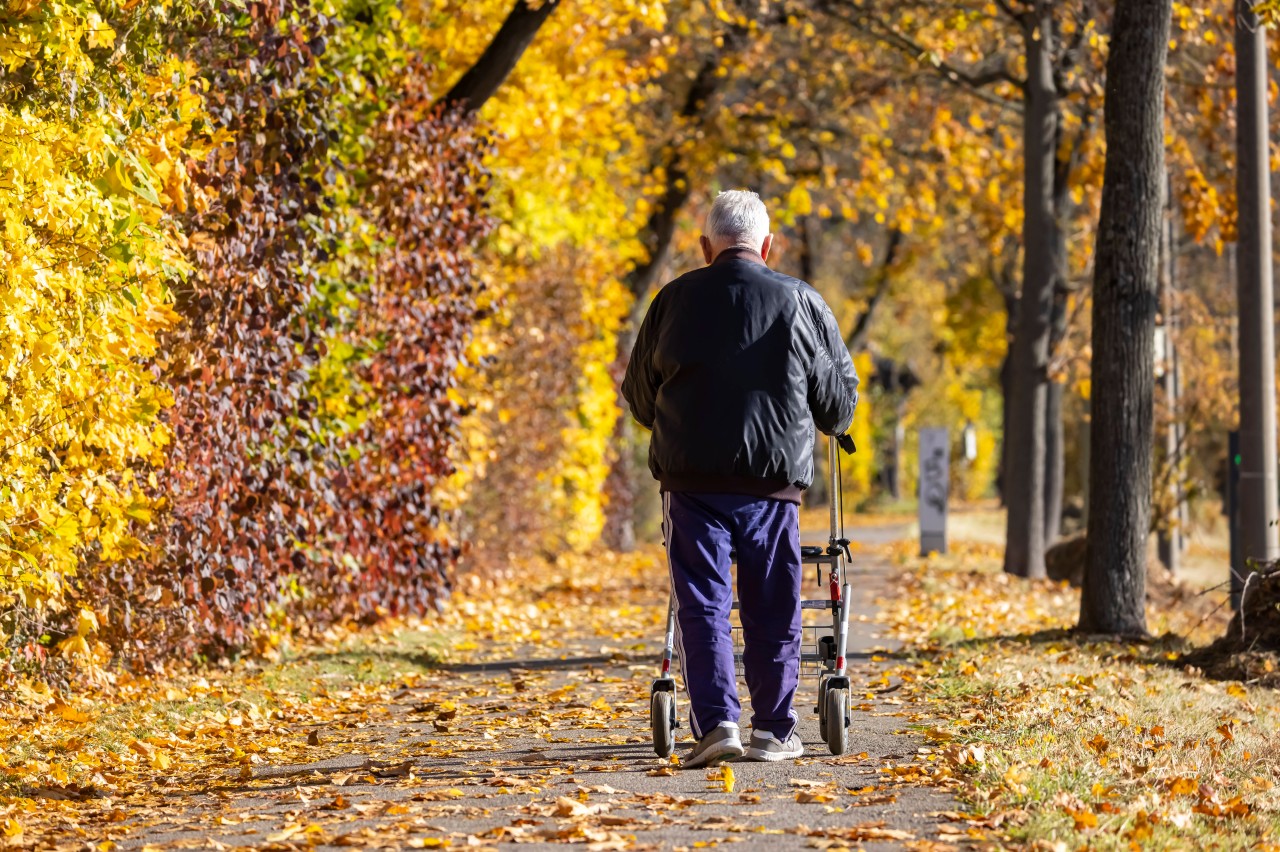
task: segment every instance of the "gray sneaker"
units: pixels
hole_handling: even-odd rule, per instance
[[[718,726],[703,737],[681,762],[682,767],[691,768],[713,765],[717,763],[741,758],[745,751],[740,740],[739,726],[731,722],[721,722]]]
[[[749,747],[745,749],[744,758],[750,761],[760,761],[773,762],[798,758],[804,754],[804,748],[798,732],[793,732],[784,742],[779,740],[770,733],[753,731],[751,737]]]

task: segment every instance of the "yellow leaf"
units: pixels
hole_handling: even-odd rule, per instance
[[[82,608],[77,619],[77,634],[83,637],[86,637],[99,629],[99,622],[94,612],[88,609]]]
[[[61,718],[66,721],[77,723],[84,723],[89,721],[93,718],[90,714],[76,709],[62,702],[57,702],[52,709],[54,713]]]
[[[79,635],[74,635],[60,642],[58,646],[60,652],[64,658],[69,659],[79,656],[84,656],[86,657],[90,655],[90,649],[84,637]]]
[[[813,208],[812,199],[808,189],[801,184],[795,184],[787,196],[786,205],[790,214],[794,216],[802,216],[810,214]]]
[[[285,828],[266,837],[267,842],[277,843],[286,841],[295,835],[303,831],[303,827],[299,825],[285,826]]]

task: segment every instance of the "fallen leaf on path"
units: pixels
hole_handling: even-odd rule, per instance
[[[707,776],[707,780],[711,782],[718,782],[714,785],[718,787],[725,793],[734,793],[735,775],[732,766],[726,763],[719,767],[708,770]]]

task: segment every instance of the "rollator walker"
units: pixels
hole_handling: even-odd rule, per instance
[[[851,437],[828,438],[830,529],[827,545],[801,545],[801,560],[804,566],[814,565],[818,588],[822,586],[825,569],[829,594],[827,599],[801,599],[801,610],[830,610],[831,624],[802,624],[800,674],[818,677],[817,704],[813,711],[818,715],[820,734],[834,756],[845,754],[848,747],[850,684],[846,669],[846,644],[848,631],[850,586],[846,578],[851,559],[850,542],[845,536],[842,487],[838,446],[853,454],[855,448]],[[651,685],[650,717],[654,751],[660,757],[670,756],[674,749],[674,730],[680,726],[677,714],[676,682],[670,669],[674,656],[675,608],[673,599],[669,604],[665,639],[659,676]],[[733,628],[735,669],[740,676],[743,672],[743,629],[735,624]],[[737,612],[740,603],[735,598],[732,608]]]

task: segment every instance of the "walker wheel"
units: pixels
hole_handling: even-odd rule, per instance
[[[849,692],[847,688],[827,689],[825,697],[826,717],[824,736],[832,755],[844,755],[848,750],[849,701]]]
[[[655,691],[651,697],[651,727],[654,750],[658,757],[666,758],[673,753],[674,745],[675,704],[673,693],[666,691]]]

